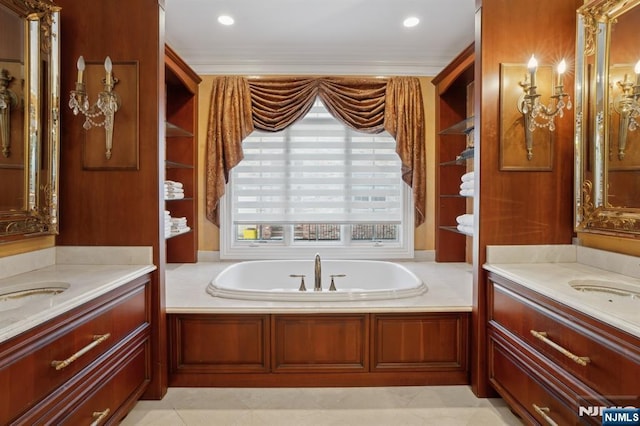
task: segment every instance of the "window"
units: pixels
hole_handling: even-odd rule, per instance
[[[413,256],[412,212],[410,191],[401,178],[401,162],[395,150],[395,140],[386,132],[372,135],[354,131],[333,118],[319,99],[303,119],[281,132],[274,133],[255,131],[243,141],[244,159],[232,170],[221,210],[221,258],[306,258],[330,248],[332,254],[354,258],[405,258]]]

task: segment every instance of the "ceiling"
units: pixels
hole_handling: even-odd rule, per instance
[[[405,75],[434,76],[474,39],[475,0],[322,0],[318,1],[298,0],[166,0],[166,42],[199,74],[236,74],[251,75],[278,74]],[[223,26],[216,21],[220,14],[229,14],[236,20],[233,26]],[[420,24],[412,28],[403,27],[402,22],[408,15],[420,18]]]

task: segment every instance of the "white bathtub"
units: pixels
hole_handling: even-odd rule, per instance
[[[211,281],[206,291],[213,296],[218,297],[252,300],[287,301],[346,301],[392,299],[416,296],[427,292],[427,285],[413,273],[403,266],[392,262],[357,260],[321,260],[322,292],[314,291],[314,260],[269,260],[267,261],[246,261],[229,266]],[[331,275],[346,275],[342,277],[334,277],[337,291],[329,291]],[[301,278],[289,275],[305,275],[306,291],[299,291]]]

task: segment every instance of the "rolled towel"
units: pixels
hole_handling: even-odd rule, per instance
[[[471,214],[465,214],[458,216],[456,219],[457,223],[461,225],[469,226],[473,227],[474,221],[474,216]]]
[[[463,175],[462,174],[461,181],[464,182],[469,181],[473,181],[475,178],[475,172],[471,171],[472,172],[468,172]]]
[[[182,188],[183,187],[183,183],[169,180],[165,180],[165,186],[168,187]]]
[[[165,200],[173,200],[182,199],[185,197],[184,193],[165,193]]]
[[[460,185],[460,189],[472,189],[474,188],[475,182],[473,181],[463,181]]]
[[[457,227],[458,231],[466,235],[473,236],[473,227],[460,224]]]
[[[188,227],[186,227],[179,229],[172,229],[171,234],[173,235],[177,235],[183,233],[185,233],[191,230],[191,228],[187,226]]]
[[[474,197],[475,192],[473,188],[469,189],[461,189],[459,193],[460,193],[461,196],[468,197]]]

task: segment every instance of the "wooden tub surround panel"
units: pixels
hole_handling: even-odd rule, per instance
[[[173,367],[182,373],[191,374],[224,372],[229,373],[268,372],[270,368],[270,355],[268,350],[269,340],[269,319],[267,315],[247,315],[239,316],[223,315],[199,315],[190,315],[173,316],[169,324],[169,331],[172,341],[170,348],[170,355]]]
[[[375,356],[372,363],[372,369],[376,371],[391,370],[395,371],[404,370],[412,371],[421,370],[427,371],[440,369],[444,370],[466,368],[467,363],[466,336],[468,336],[466,317],[454,312],[453,314],[431,314],[427,316],[420,314],[378,315],[373,318],[375,322],[373,326],[376,333],[372,342],[372,347],[371,351]]]
[[[429,313],[388,314],[384,313],[330,314],[323,313],[305,314],[169,314],[170,369],[169,376],[170,386],[283,387],[288,386],[362,386],[468,384],[468,338],[469,312]]]
[[[273,359],[272,372],[291,372],[366,371],[368,363],[368,353],[367,349],[368,335],[368,315],[277,315],[272,322],[273,330],[271,344]]]

